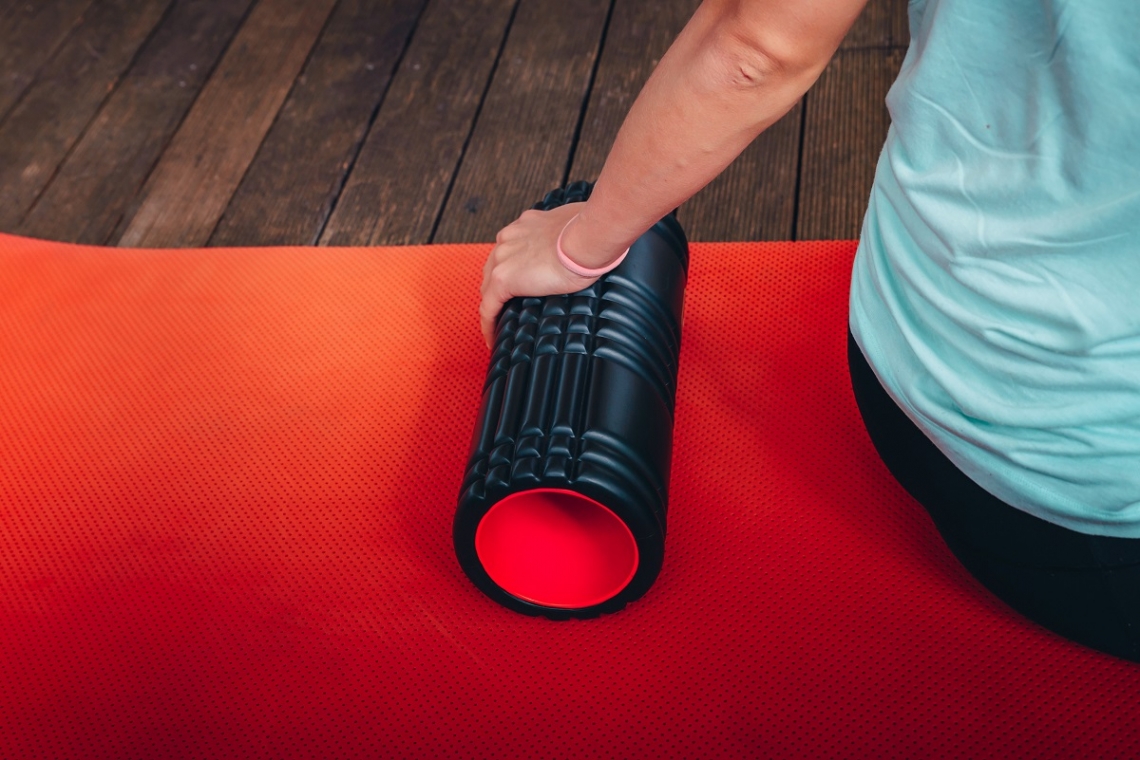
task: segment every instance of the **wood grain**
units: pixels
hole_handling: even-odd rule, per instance
[[[905,47],[909,44],[908,5],[907,0],[870,0],[841,44],[841,49],[853,49],[875,47]]]
[[[335,0],[261,0],[253,9],[144,186],[139,200],[117,240],[123,246],[153,247],[202,246],[208,240],[285,99],[327,19]]]
[[[678,218],[691,241],[787,240],[792,238],[795,212],[796,180],[801,132],[802,104],[798,102],[787,115],[766,130],[721,174],[680,208]]]
[[[210,245],[256,245],[315,244],[386,90],[424,4],[424,0],[341,0],[311,57],[210,240]]]
[[[595,80],[582,124],[580,136],[571,164],[569,179],[596,180],[623,120],[652,71],[699,4],[701,0],[662,0],[655,2],[640,0],[616,0]]]
[[[901,48],[841,50],[806,97],[803,156],[797,238],[802,239],[849,239],[858,237],[877,162],[890,124],[884,98],[896,76],[905,51]]]
[[[797,104],[786,117],[769,128],[708,186],[683,205],[677,215],[691,241],[788,239],[792,233],[800,133],[801,107]],[[665,0],[655,3],[619,1],[615,8],[572,167],[571,179],[596,179],[618,130],[646,79],[697,7],[697,0]]]
[[[309,243],[319,234],[322,244],[403,244],[427,242],[438,224],[436,239],[490,239],[495,230],[563,177],[594,179],[634,97],[699,0],[615,0],[600,54],[596,50],[607,0],[555,7],[553,0],[428,0],[394,75],[387,79],[410,28],[405,10],[421,0],[164,0],[0,0],[0,229],[62,240],[163,245]],[[817,85],[785,119],[768,130],[726,172],[681,209],[681,219],[693,240],[835,237],[857,236],[887,120],[883,101],[906,45],[906,0],[872,0]],[[790,227],[791,192],[799,184],[798,215]],[[600,55],[591,91],[585,94],[594,55]]]
[[[44,63],[49,60],[80,20],[84,11],[91,5],[92,0],[9,0],[0,21],[0,120],[4,117],[31,83]]]
[[[583,107],[609,7],[609,0],[565,0],[555,3],[538,0],[522,0],[452,191],[445,206],[433,242],[468,242],[493,240],[497,231],[563,181],[580,112]]]
[[[36,80],[0,125],[0,230],[15,229],[124,72],[169,5],[169,0],[104,0],[93,5],[73,32],[40,71]]]
[[[515,0],[431,0],[421,19],[409,47],[321,237],[323,245],[386,245],[419,244],[428,242],[472,126],[512,16]]]
[[[92,244],[106,243],[238,28],[252,0],[178,0],[153,35],[17,230],[21,235]]]

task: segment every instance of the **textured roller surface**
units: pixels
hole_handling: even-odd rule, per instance
[[[507,610],[474,589],[453,554],[451,524],[488,360],[477,326],[478,286],[487,245],[393,249],[123,250],[71,247],[0,236],[0,758],[150,758],[797,757],[1140,758],[1140,668],[1070,643],[1024,620],[985,591],[953,559],[922,509],[893,483],[862,430],[845,375],[845,321],[852,243],[693,245],[676,406],[666,563],[651,590],[620,612],[590,620],[552,621]]]
[[[668,215],[637,239],[623,263],[586,288],[573,294],[510,299],[499,314],[470,457],[459,496],[455,525],[456,556],[473,582],[493,599],[521,612],[557,619],[597,617],[599,613],[616,611],[649,590],[663,562],[675,403],[688,246],[675,215]],[[489,509],[509,494],[553,488],[586,496],[591,514],[604,509],[637,547],[636,573],[630,578],[624,563],[613,572],[590,573],[591,559],[611,553],[605,540],[582,545],[576,553],[560,550],[558,535],[544,537],[550,530],[519,531],[515,547],[499,544],[507,559],[535,555],[515,572],[492,579],[474,537]],[[591,184],[577,182],[549,193],[535,208],[545,210],[588,199]],[[592,593],[567,593],[574,574],[612,576],[606,584],[588,584]],[[580,509],[569,508],[550,512],[564,522]],[[532,521],[545,512],[537,503],[529,516]],[[497,583],[514,574],[514,583]]]

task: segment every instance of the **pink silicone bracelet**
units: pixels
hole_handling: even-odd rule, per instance
[[[575,214],[567,223],[559,234],[556,245],[557,255],[562,265],[571,272],[583,277],[598,277],[616,268],[625,258],[629,252],[628,248],[614,261],[603,267],[592,269],[585,268],[571,260],[564,251],[562,245],[562,239],[566,229],[580,216]]]

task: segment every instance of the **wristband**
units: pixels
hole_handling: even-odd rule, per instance
[[[566,269],[579,276],[592,278],[600,276],[616,268],[625,258],[629,252],[629,247],[614,261],[603,267],[592,269],[585,268],[571,260],[564,251],[562,245],[562,239],[566,229],[580,216],[576,214],[567,223],[559,234],[556,245],[557,254],[560,262]]]

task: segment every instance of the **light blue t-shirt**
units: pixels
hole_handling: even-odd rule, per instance
[[[915,0],[910,3],[911,46],[886,100],[893,121],[879,163],[853,271],[850,316],[853,334],[890,396],[956,465],[993,495],[1033,515],[1082,533],[1140,539],[1140,0]]]

